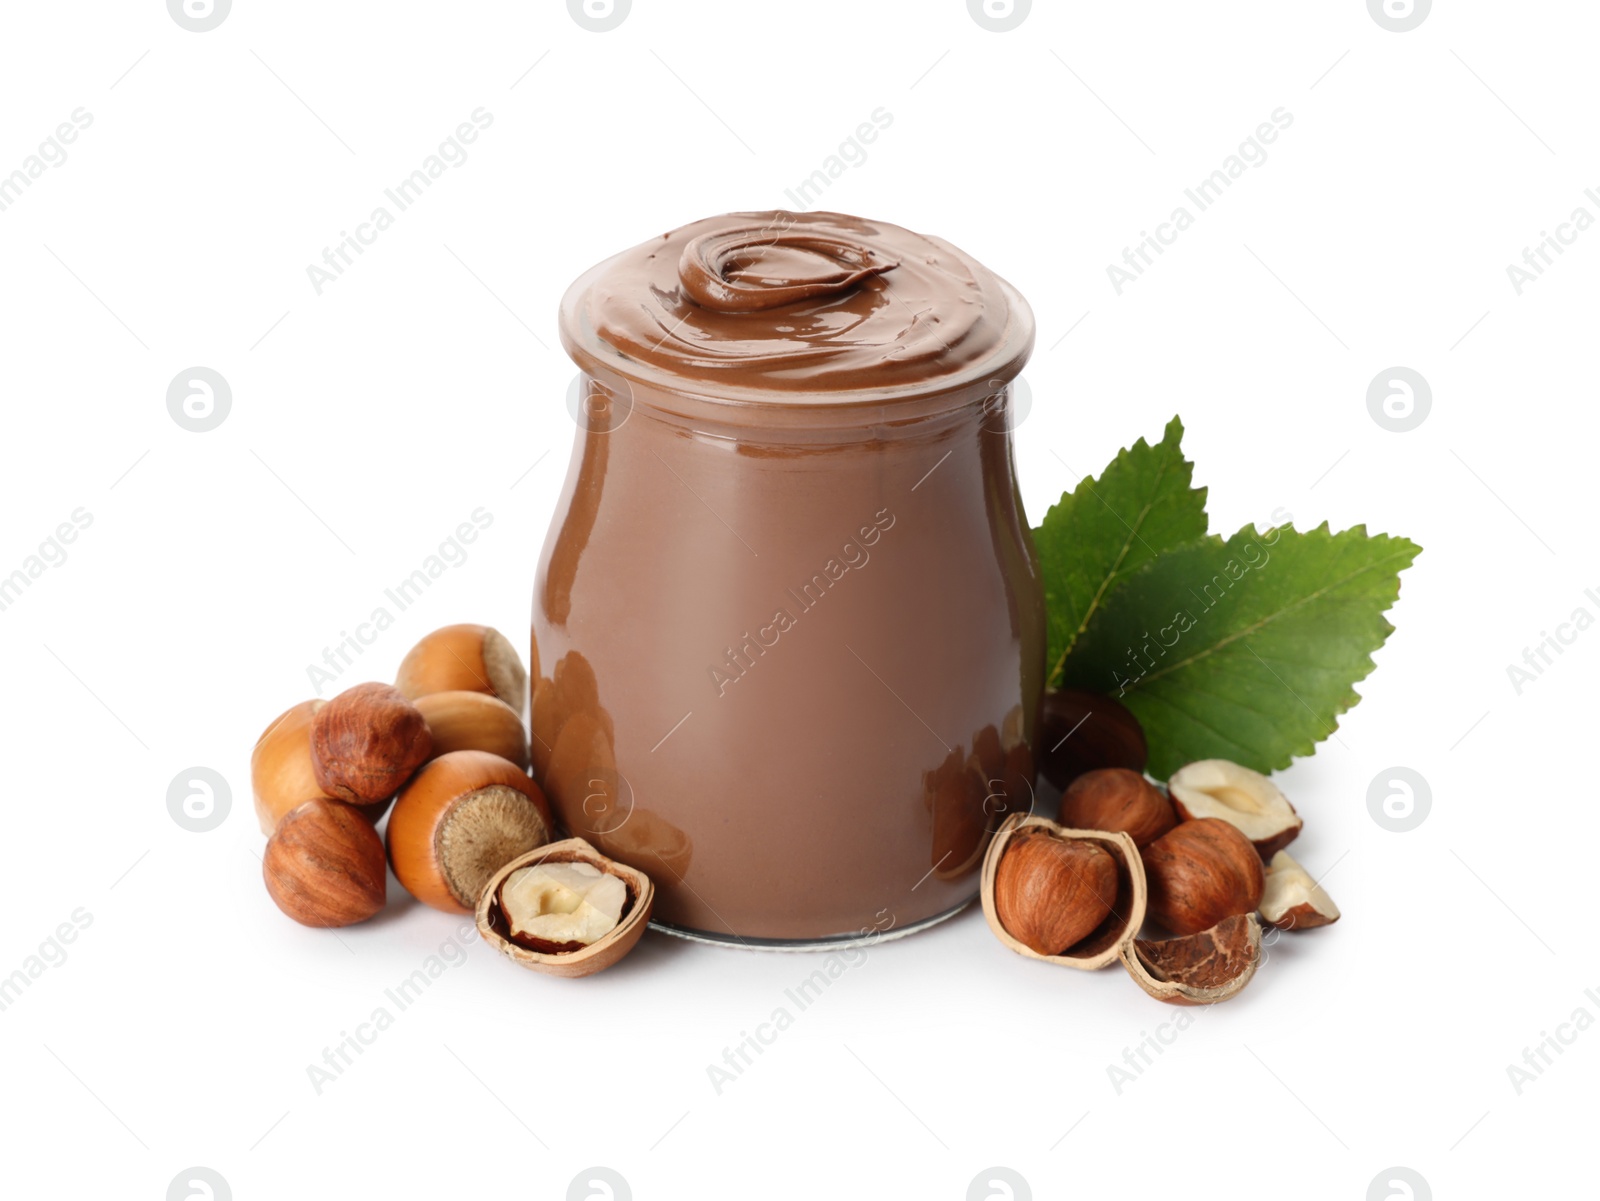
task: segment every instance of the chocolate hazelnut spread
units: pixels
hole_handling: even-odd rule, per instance
[[[1045,634],[1042,592],[1013,474],[1009,386],[1033,346],[1032,313],[1011,286],[951,245],[889,224],[836,214],[767,212],[723,215],[686,226],[605,261],[574,283],[561,305],[562,342],[584,373],[570,473],[539,564],[534,605],[534,768],[565,826],[655,879],[658,923],[683,932],[735,943],[825,943],[905,931],[950,913],[975,896],[983,848],[1007,812],[1031,807]]]

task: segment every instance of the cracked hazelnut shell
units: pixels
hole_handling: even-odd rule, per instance
[[[508,760],[484,751],[462,750],[448,753],[427,763],[401,791],[390,814],[387,830],[389,859],[397,879],[417,899],[434,908],[453,913],[474,913],[485,884],[504,864],[550,841],[555,827],[544,794],[524,770]]]
[[[282,817],[269,839],[263,857],[263,877],[269,894],[282,912],[303,925],[314,927],[343,927],[364,921],[381,911],[385,904],[386,874],[383,844],[373,826],[350,806],[325,797],[306,802]]]
[[[1002,944],[1020,955],[1085,970],[1098,969],[1118,960],[1121,945],[1134,936],[1144,921],[1147,899],[1144,875],[1136,847],[1126,834],[1069,828],[1036,815],[1014,814],[1001,825],[984,857],[979,896],[988,925]],[[1008,930],[1000,916],[1005,902],[997,903],[997,886],[1002,866],[1014,845],[1044,835],[1068,843],[1082,843],[1108,854],[1116,872],[1116,893],[1108,914],[1092,931],[1058,953],[1048,954],[1038,952]]]
[[[327,795],[351,803],[386,802],[431,753],[431,738],[423,714],[393,687],[382,683],[365,683],[353,687],[332,698],[315,713],[311,726],[312,764],[318,784]]]
[[[1183,822],[1141,851],[1149,889],[1149,916],[1177,936],[1195,935],[1219,923],[1225,917],[1253,912],[1259,907],[1264,887],[1263,864],[1251,843],[1235,826],[1215,817]]]
[[[1106,768],[1084,773],[1073,780],[1064,793],[1061,804],[1061,822],[1074,827],[1127,833],[1141,849],[1172,829],[1178,820],[1166,795],[1139,772],[1123,768]]]
[[[1224,918],[1214,926],[1187,936],[1166,940],[1134,940],[1123,949],[1123,965],[1141,988],[1154,998],[1170,1004],[1193,1006],[1214,1004],[1237,995],[1253,977],[1260,962],[1261,928],[1254,914],[1238,914]]]
[[[545,974],[570,978],[587,977],[614,965],[634,949],[647,927],[654,900],[654,886],[647,874],[604,856],[583,838],[571,838],[532,850],[506,863],[487,882],[476,909],[476,923],[485,943],[521,967]],[[500,899],[506,878],[521,868],[542,862],[561,863],[585,863],[622,880],[629,895],[617,926],[594,942],[574,950],[549,952],[531,949],[514,942]]]

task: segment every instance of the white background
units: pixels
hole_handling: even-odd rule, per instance
[[[1440,1197],[1547,1195],[1589,1159],[1600,1034],[1586,1029],[1519,1096],[1506,1070],[1580,1008],[1600,1019],[1590,854],[1600,833],[1587,777],[1600,633],[1586,632],[1518,696],[1505,669],[1600,589],[1593,539],[1594,299],[1600,232],[1585,233],[1519,297],[1505,270],[1600,184],[1593,138],[1593,5],[1442,3],[1413,33],[1386,32],[1360,3],[1042,4],[1012,33],[985,31],[956,0],[791,5],[643,0],[614,32],[586,31],[558,3],[400,4],[241,0],[214,32],[183,31],[157,1],[8,5],[0,42],[0,175],[11,172],[81,106],[94,122],[0,217],[0,345],[4,346],[0,574],[9,574],[79,506],[94,522],[0,618],[8,774],[0,975],[12,972],[80,908],[93,922],[1,1016],[6,1195],[161,1198],[182,1168],[209,1166],[242,1198],[461,1195],[561,1198],[580,1168],[609,1165],[638,1196],[963,1197],[981,1168],[1008,1167],[1038,1196],[1361,1197],[1386,1167],[1408,1166]],[[582,983],[518,972],[479,944],[318,1096],[306,1072],[460,925],[391,891],[382,919],[333,935],[291,925],[261,888],[247,754],[268,719],[311,691],[305,670],[480,505],[494,525],[343,679],[388,678],[414,638],[447,621],[484,620],[523,640],[535,564],[572,442],[554,308],[568,281],[596,260],[687,220],[730,209],[775,207],[881,105],[894,121],[823,202],[947,237],[1014,282],[1035,306],[1040,331],[1017,453],[1029,515],[1178,411],[1220,532],[1273,515],[1407,534],[1426,549],[1404,581],[1394,634],[1335,739],[1279,778],[1308,821],[1296,850],[1345,910],[1338,927],[1278,943],[1250,990],[1181,1031],[1121,974],[1059,971],[1005,952],[974,910],[930,933],[875,949],[718,1096],[706,1068],[779,1005],[811,963],[650,938],[621,967]],[[469,153],[320,297],[305,269],[481,105],[495,118]],[[1105,269],[1282,105],[1293,126],[1143,277],[1117,295]],[[1432,384],[1432,413],[1409,434],[1385,431],[1367,413],[1368,382],[1399,363]],[[218,429],[193,434],[167,415],[168,382],[198,364],[230,381],[234,405]],[[1411,833],[1390,833],[1368,816],[1368,784],[1397,764],[1430,782],[1432,813]],[[231,784],[231,814],[211,833],[189,833],[167,815],[168,784],[197,765]],[[1172,1045],[1119,1094],[1106,1069],[1156,1032]]]

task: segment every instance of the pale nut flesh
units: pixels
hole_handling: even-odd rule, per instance
[[[624,881],[585,862],[544,862],[517,869],[501,884],[499,901],[513,941],[534,951],[558,953],[581,949],[598,941],[617,927],[629,895]]]
[[[1303,822],[1281,790],[1267,777],[1251,769],[1227,760],[1215,759],[1190,763],[1171,776],[1167,786],[1179,819],[1219,818],[1236,827],[1253,843],[1264,860],[1292,842],[1301,830]]]
[[[1330,896],[1299,863],[1284,851],[1280,851],[1273,858],[1265,873],[1265,886],[1260,908],[1261,919],[1269,925],[1284,930],[1304,930],[1331,924],[1339,919],[1341,913]]]

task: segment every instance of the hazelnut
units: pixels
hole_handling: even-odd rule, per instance
[[[628,893],[621,879],[585,862],[564,863],[544,861],[516,869],[499,886],[499,901],[513,942],[528,949],[551,954],[571,952],[593,944],[618,926]]]
[[[325,703],[321,698],[300,702],[280,715],[258,738],[251,756],[251,777],[255,809],[262,832],[270,836],[283,816],[302,803],[326,795],[317,781],[312,761],[310,733],[313,719]],[[374,804],[354,806],[355,810],[375,825],[389,805],[386,798]]]
[[[372,825],[351,807],[325,797],[305,802],[283,817],[269,839],[263,859],[263,875],[270,897],[285,914],[301,924],[314,927],[343,927],[363,921],[380,912],[385,905],[386,875],[383,843]]]
[[[1259,856],[1265,860],[1294,841],[1303,823],[1286,797],[1266,776],[1228,760],[1212,759],[1188,764],[1172,775],[1168,785],[1175,809],[1182,820],[1205,817],[1222,819],[1237,828],[1254,843]]]
[[[1077,776],[1089,771],[1114,767],[1143,772],[1148,758],[1146,739],[1140,723],[1124,705],[1110,697],[1077,690],[1060,690],[1045,693],[1039,739],[1041,773],[1058,788],[1066,789]]]
[[[432,739],[432,755],[436,757],[455,750],[472,749],[491,752],[526,768],[529,762],[527,737],[521,718],[515,710],[495,696],[476,691],[452,690],[428,694],[417,698],[414,703],[425,719]]]
[[[647,927],[654,901],[654,885],[645,873],[606,857],[581,837],[545,845],[514,858],[497,871],[484,888],[476,912],[477,927],[485,943],[519,965],[541,973],[570,978],[588,976],[615,964],[635,948]]]
[[[1204,818],[1182,823],[1144,848],[1142,853],[1148,884],[1150,917],[1177,936],[1201,933],[1228,916],[1255,912],[1265,889],[1262,862],[1249,840],[1232,825],[1217,818]]]
[[[1139,772],[1124,768],[1105,768],[1084,773],[1073,780],[1063,795],[1061,805],[1061,822],[1072,827],[1128,833],[1140,849],[1169,831],[1178,823],[1168,798]]]
[[[1160,941],[1136,940],[1123,951],[1124,966],[1137,983],[1152,997],[1171,1004],[1190,1006],[1212,1004],[1234,997],[1251,979],[1260,963],[1261,928],[1254,914],[1228,916],[1212,927],[1188,936]]]
[[[327,795],[350,802],[375,802],[387,800],[431,754],[431,738],[423,714],[393,687],[378,682],[354,686],[327,702],[313,717],[311,732],[312,761],[317,782]]]
[[[1058,956],[1087,937],[1109,916],[1116,901],[1118,885],[1116,862],[1106,850],[1090,842],[1065,839],[1039,828],[1011,840],[999,862],[994,879],[994,910],[999,922],[1012,937],[1041,956]]]
[[[520,717],[526,706],[527,674],[512,644],[498,630],[478,624],[456,624],[430,632],[405,655],[397,674],[396,687],[412,701],[430,693],[461,690],[488,693],[507,703]]]
[[[1278,851],[1265,872],[1265,885],[1260,907],[1261,918],[1269,925],[1282,930],[1302,930],[1328,925],[1340,919],[1340,912],[1330,896],[1310,875],[1306,870],[1285,851]]]
[[[554,826],[544,794],[524,770],[510,761],[484,751],[462,750],[448,753],[428,762],[399,793],[389,819],[387,833],[389,859],[398,880],[419,901],[446,912],[473,912],[487,883],[504,864],[548,842]]]

